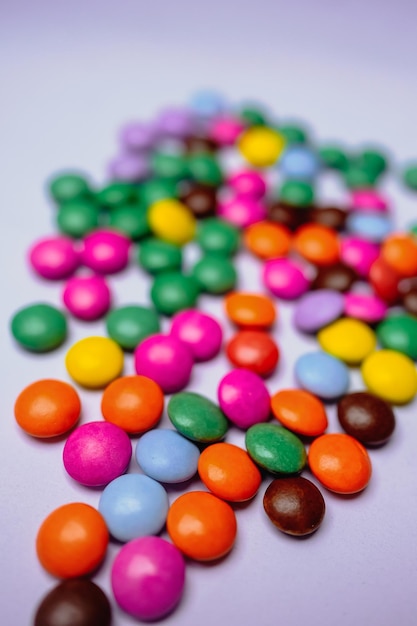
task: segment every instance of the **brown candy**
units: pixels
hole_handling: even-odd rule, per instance
[[[402,303],[407,312],[413,315],[417,316],[417,287],[414,287],[403,296]]]
[[[391,406],[381,399],[367,392],[358,392],[345,395],[339,402],[337,408],[338,419],[342,427],[347,433],[355,438],[364,445],[379,445],[386,442],[393,433],[395,426],[395,417]]]
[[[343,293],[349,291],[358,278],[356,272],[351,268],[342,263],[337,263],[330,266],[321,267],[312,283],[311,288],[314,289],[332,289]]]
[[[310,534],[319,528],[325,513],[325,501],[319,489],[310,481],[302,477],[278,478],[270,484],[265,493],[263,503],[265,511],[272,523],[285,533],[296,536],[302,536]]]
[[[347,216],[347,212],[339,208],[338,207],[327,207],[320,207],[314,208],[310,211],[309,218],[312,222],[339,231],[344,229],[345,227]]]
[[[71,579],[60,583],[44,597],[37,610],[34,621],[34,626],[111,626],[111,606],[104,592],[94,583],[86,579]]]
[[[215,212],[217,201],[215,188],[202,185],[194,185],[182,194],[181,197],[182,202],[188,207],[197,218],[204,218],[213,215]]]
[[[269,220],[282,224],[291,230],[295,230],[302,225],[309,221],[309,208],[297,207],[280,201],[276,201],[268,207],[268,216]]]
[[[196,153],[207,152],[212,153],[217,150],[217,146],[216,142],[204,136],[196,135],[190,135],[184,138],[184,143],[187,153]]]

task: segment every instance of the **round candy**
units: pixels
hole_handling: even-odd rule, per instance
[[[77,276],[69,279],[64,288],[62,295],[63,303],[71,314],[77,318],[86,321],[92,321],[97,319],[106,314],[110,307],[111,301],[111,295],[110,290],[104,277],[95,276]]]
[[[340,360],[324,352],[318,351],[305,353],[297,359],[295,366],[295,376],[301,387],[315,395],[325,399],[331,399],[340,397],[347,392],[349,385],[349,372],[345,364]]]
[[[294,145],[286,149],[281,158],[279,164],[280,170],[284,178],[291,178],[299,180],[309,180],[313,179],[318,175],[320,168],[320,162],[315,153],[308,146]]]
[[[347,217],[347,212],[341,208],[329,206],[322,207],[314,207],[309,212],[309,219],[314,223],[337,231],[341,231],[345,229]]]
[[[388,164],[387,158],[380,149],[376,149],[372,147],[362,150],[361,152],[355,159],[355,161],[358,165],[378,176],[385,172],[387,168]]]
[[[182,265],[182,253],[181,248],[174,244],[154,238],[149,238],[139,245],[138,261],[141,267],[151,274],[156,274],[169,271],[180,270]]]
[[[251,458],[261,467],[272,473],[285,474],[292,474],[299,473],[305,465],[306,461],[306,452],[303,444],[297,436],[288,430],[275,424],[256,424],[250,427],[246,434],[245,441],[246,447]]]
[[[343,171],[348,167],[349,163],[349,159],[344,149],[336,144],[324,144],[319,150],[320,158],[324,165],[329,168]]]
[[[251,226],[245,230],[244,237],[245,244],[248,250],[261,259],[268,259],[286,256],[290,248],[292,235],[289,229],[283,225],[268,221],[261,221]]]
[[[273,324],[276,318],[276,310],[274,304],[270,298],[260,294],[240,292],[236,292],[227,296],[224,301],[224,305],[226,313],[230,320],[238,326],[248,329],[267,329]]]
[[[378,325],[377,330],[377,336],[379,342],[383,348],[394,350],[402,353],[415,361],[417,360],[417,319],[411,315],[401,314],[395,314],[390,316]]]
[[[417,163],[411,163],[404,169],[403,174],[403,180],[405,184],[409,189],[413,190],[417,190]]]
[[[122,152],[115,156],[110,162],[107,169],[109,178],[120,181],[134,182],[138,182],[149,176],[150,170],[150,165],[148,156],[144,154],[135,154],[131,152]]]
[[[151,290],[151,299],[157,311],[162,314],[170,316],[181,310],[194,307],[197,301],[200,291],[200,285],[193,276],[187,276],[179,272],[170,271],[159,274],[155,277]]]
[[[60,280],[72,275],[78,267],[80,263],[80,256],[72,239],[64,236],[45,237],[36,242],[29,251],[29,260],[31,265],[35,272],[44,278],[51,280]]]
[[[182,138],[183,143],[187,154],[193,154],[205,152],[211,153],[216,152],[218,146],[214,140],[206,136],[203,128],[193,131],[193,134],[190,134]],[[214,191],[216,189],[212,188]]]
[[[235,226],[224,220],[216,218],[210,218],[199,224],[196,238],[197,242],[204,252],[217,254],[225,256],[233,255],[237,251],[239,244],[239,231]]]
[[[310,447],[308,455],[309,467],[316,478],[328,489],[340,494],[352,494],[363,490],[370,481],[372,470],[371,461],[365,448],[355,439],[349,435],[332,433],[323,435],[314,440]]]
[[[310,207],[314,201],[314,190],[311,184],[302,180],[287,180],[281,186],[279,194],[280,200],[294,207]]]
[[[158,200],[151,205],[148,210],[148,219],[150,227],[153,233],[159,238],[170,243],[181,246],[188,242],[194,237],[196,224],[195,223],[195,218],[187,206],[177,200],[169,198]]]
[[[84,197],[90,195],[90,187],[86,178],[83,174],[79,174],[75,172],[63,172],[55,175],[49,182],[49,190],[54,200],[59,204]]]
[[[414,363],[405,355],[392,350],[380,350],[369,355],[362,365],[361,372],[365,384],[370,391],[379,397],[389,402],[396,404],[404,404],[409,402],[413,399],[417,392],[417,373]]]
[[[154,203],[160,200],[177,198],[177,184],[175,180],[159,178],[151,178],[141,184],[138,190],[138,194],[139,200],[143,203],[146,208],[148,208]]]
[[[84,579],[65,580],[51,590],[42,600],[36,611],[34,622],[34,626],[110,626],[111,622],[111,606],[107,597],[101,589],[94,582]]]
[[[194,121],[192,112],[187,109],[184,109],[171,107],[163,110],[156,118],[155,125],[161,135],[171,137],[180,137],[193,131]]]
[[[390,266],[402,277],[412,277],[417,275],[417,240],[411,235],[403,233],[396,233],[387,237],[382,246],[381,251],[381,255],[385,262]]]
[[[118,343],[122,349],[131,351],[135,349],[139,343],[149,336],[160,331],[160,325],[157,313],[152,309],[147,307],[134,305],[129,305],[114,309],[109,313],[106,319],[106,329],[109,337]]]
[[[365,445],[379,445],[385,443],[391,436],[395,427],[395,418],[393,410],[388,403],[374,395],[366,392],[357,392],[345,395],[338,403],[337,408],[337,413],[340,424],[347,434],[353,437]]]
[[[383,197],[380,192],[374,189],[366,189],[356,189],[351,192],[351,210],[358,211],[386,212],[388,209],[388,204],[386,198]]]
[[[239,109],[239,116],[247,126],[258,126],[267,125],[267,121],[268,115],[257,104],[253,105],[250,102],[248,105],[244,105],[243,108]]]
[[[287,300],[295,299],[299,297],[307,291],[309,287],[309,281],[301,266],[291,259],[280,258],[268,260],[265,264],[262,278],[265,285],[276,297]]]
[[[310,262],[318,266],[323,266],[332,265],[338,261],[339,257],[339,242],[337,234],[335,231],[319,224],[308,224],[300,227],[295,234],[293,244],[296,251],[304,258]]]
[[[59,208],[56,218],[58,229],[64,234],[74,238],[82,238],[89,232],[98,227],[99,223],[99,212],[96,204],[89,199],[85,198],[68,201]]]
[[[182,556],[178,549],[167,541],[158,537],[144,537],[133,540],[124,545],[114,560],[111,573],[111,583],[115,599],[119,606],[127,613],[140,620],[149,621],[160,619],[172,611],[178,603],[182,595],[185,581],[185,564]]]
[[[153,170],[153,174],[158,178],[176,181],[180,181],[186,177],[188,173],[188,164],[184,154],[159,151],[153,153],[151,160],[151,169]]]
[[[336,263],[335,265],[320,267],[314,280],[311,286],[312,289],[329,289],[343,293],[349,290],[358,279],[357,274],[354,269],[342,263]]]
[[[207,293],[214,294],[222,294],[232,290],[235,286],[237,281],[237,272],[232,262],[227,258],[220,256],[211,254],[207,254],[200,259],[192,268],[191,273],[194,278],[202,290]]]
[[[235,193],[237,195],[241,197],[247,196],[256,199],[262,199],[266,192],[266,184],[264,179],[260,173],[254,170],[241,170],[234,173],[229,179],[228,183]]]
[[[417,317],[417,287],[413,287],[408,290],[402,297],[402,304],[407,312]]]
[[[161,334],[155,334],[144,340],[136,349],[134,355],[135,367],[137,374],[149,377],[155,381],[162,389],[166,393],[172,393],[185,387],[188,383],[191,376],[193,361],[192,353],[186,345],[174,337]]]
[[[157,425],[161,417],[164,404],[164,397],[161,389],[157,383],[147,377],[137,375],[135,376],[126,376],[118,378],[108,385],[104,391],[101,402],[101,410],[105,420],[117,425],[129,434],[135,434],[142,433]]]
[[[389,217],[371,212],[362,212],[360,213],[351,213],[347,219],[346,226],[349,233],[356,236],[362,237],[372,242],[379,243],[383,241],[393,230],[393,225],[392,221]]]
[[[387,264],[380,255],[371,266],[368,279],[377,296],[383,299],[388,304],[395,304],[400,298],[399,284],[401,277],[391,266]]]
[[[351,189],[372,188],[376,183],[378,176],[376,173],[368,169],[362,165],[353,161],[347,166],[343,172],[344,181],[346,186]]]
[[[128,435],[120,428],[112,423],[104,422],[90,422],[80,426],[71,433],[64,446],[63,453],[63,462],[66,470],[71,477],[81,484],[91,487],[97,487],[105,485],[121,475],[126,471],[131,459],[132,447]]]
[[[218,387],[218,398],[220,407],[229,420],[239,428],[246,429],[256,423],[267,421],[270,415],[270,398],[269,393],[263,381],[258,375],[251,371],[244,369],[234,369],[223,377]]]
[[[276,419],[285,427],[295,433],[305,436],[313,437],[323,434],[328,425],[327,417],[324,405],[316,396],[306,391],[297,389],[284,389],[274,394],[271,398],[271,410]]]
[[[341,240],[341,245],[340,252],[342,262],[353,268],[358,275],[362,277],[367,277],[369,274],[370,268],[379,255],[379,246],[376,244],[365,239],[351,236]]]
[[[226,353],[229,360],[234,367],[247,369],[252,371],[261,376],[268,377],[275,369],[279,359],[279,351],[277,346],[272,337],[268,334],[262,331],[254,330],[242,330],[237,333],[231,338],[226,347]]]
[[[126,236],[133,240],[138,240],[150,235],[150,229],[148,224],[146,208],[141,203],[137,202],[133,204],[121,205],[111,209],[109,216],[109,226],[113,229],[122,233]]]
[[[230,116],[223,114],[222,116],[214,119],[209,126],[210,137],[220,146],[230,146],[234,145],[237,139],[244,129],[245,125],[241,121]]]
[[[19,395],[14,406],[14,415],[19,426],[28,434],[35,437],[45,438],[59,436],[69,431],[78,421],[81,409],[81,404],[78,394],[72,386],[62,381],[50,379],[43,379],[35,382],[26,387]]]
[[[237,528],[235,515],[230,505],[209,493],[201,491],[193,491],[185,494],[176,499],[171,506],[167,518],[167,529],[173,543],[187,556],[198,561],[208,561],[220,558],[229,552],[233,546],[235,540]]]
[[[99,205],[107,209],[111,209],[126,205],[136,200],[137,192],[137,186],[131,182],[125,181],[116,181],[118,182],[113,182],[107,185],[96,194],[96,200]]]
[[[319,489],[310,481],[302,477],[288,477],[276,479],[270,484],[265,493],[263,501],[264,510],[273,524],[283,532],[293,536],[303,536],[311,534],[318,529],[323,520],[325,512],[325,501]]]
[[[91,388],[101,388],[105,386],[121,374],[123,367],[123,352],[117,343],[112,340],[105,337],[88,337],[77,342],[71,347],[67,353],[65,361],[66,368],[73,380],[84,387]]]
[[[225,416],[217,405],[207,398],[199,394],[192,392],[181,392],[172,396],[168,404],[167,410],[169,418],[177,430],[183,435],[189,439],[203,443],[211,443],[222,439],[228,430],[228,423]]]
[[[81,253],[81,259],[83,264],[95,272],[102,274],[112,274],[121,271],[127,266],[129,258],[130,240],[124,235],[120,233],[102,229],[93,232],[87,235],[83,241],[84,246]]]
[[[370,329],[368,325],[356,319],[347,318],[343,318],[334,322],[320,331],[317,336],[318,341],[322,349],[326,352],[349,364],[357,364],[362,362],[369,354],[375,350],[376,344],[376,337],[374,332]]]
[[[126,149],[134,152],[138,152],[152,148],[159,137],[159,132],[155,123],[149,123],[132,121],[122,127],[119,134],[120,142]]]
[[[253,224],[266,219],[266,207],[258,200],[248,196],[237,196],[218,205],[217,215],[227,221],[239,228],[245,228]]]
[[[379,297],[372,294],[350,293],[345,294],[345,314],[346,316],[362,320],[370,324],[375,323],[381,320],[385,317],[387,310],[387,306]]]
[[[198,447],[185,438],[176,431],[165,429],[155,429],[143,435],[139,440],[136,447],[136,458],[137,462],[146,475],[158,481],[165,483],[181,483],[190,479],[196,474],[198,461],[200,454]]]
[[[82,503],[72,503],[61,506],[50,513],[40,526],[36,540],[36,551],[41,565],[51,574],[59,578],[74,578],[88,574],[98,567],[105,557],[109,540],[109,536],[105,521],[100,513],[90,505]]]
[[[215,188],[199,184],[195,184],[181,196],[181,200],[188,208],[192,212],[196,218],[205,218],[209,216],[214,215],[217,201]]]
[[[219,353],[222,343],[222,329],[219,323],[215,318],[196,309],[189,309],[176,314],[173,318],[169,334],[187,345],[190,350],[195,361],[203,362],[213,358]]]
[[[226,103],[224,97],[213,90],[204,89],[206,90],[200,90],[194,93],[191,98],[189,104],[191,111],[197,116],[204,118],[210,118],[220,114],[226,109]]]
[[[243,133],[239,140],[238,147],[243,157],[252,165],[256,167],[267,167],[273,165],[277,160],[284,149],[285,141],[282,135],[278,132],[270,128],[263,126],[256,126],[250,128]]]
[[[223,180],[223,175],[218,162],[214,155],[207,153],[196,153],[189,155],[188,167],[191,178],[200,184],[211,186],[218,186],[222,184]]]
[[[219,498],[233,502],[241,502],[251,499],[257,492],[261,483],[261,473],[246,451],[229,443],[218,443],[207,447],[202,453],[198,462],[198,470],[201,480],[211,492]]]
[[[119,541],[126,542],[139,537],[158,534],[165,523],[169,505],[167,492],[161,484],[149,477],[137,474],[128,474],[117,478],[107,485],[101,495],[98,508],[104,519],[111,535]]]
[[[277,200],[268,205],[268,219],[273,222],[278,223],[293,231],[310,220],[310,216],[311,210],[307,207],[297,207],[289,203],[282,200]]]
[[[280,125],[279,130],[285,140],[287,146],[294,144],[302,144],[308,142],[308,134],[306,129],[298,123],[291,123],[293,122]]]
[[[296,327],[303,332],[310,333],[314,333],[337,319],[343,314],[345,305],[344,296],[337,291],[329,289],[321,289],[308,293],[302,296],[295,306],[293,320]]]
[[[44,352],[55,349],[63,343],[67,335],[67,322],[63,313],[56,308],[48,304],[41,303],[24,307],[17,311],[14,315],[11,321],[11,331],[16,341],[25,349],[36,352]]]

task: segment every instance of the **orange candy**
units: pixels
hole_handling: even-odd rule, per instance
[[[248,250],[261,259],[268,259],[286,256],[290,248],[292,236],[291,231],[283,225],[267,221],[261,221],[252,225],[245,230],[244,237],[244,242]]]
[[[164,403],[164,395],[158,384],[149,378],[141,375],[120,377],[109,384],[103,392],[101,408],[104,419],[118,426],[130,434],[143,433],[156,425],[162,414]]]
[[[257,329],[268,328],[273,324],[276,318],[276,310],[273,302],[269,297],[259,294],[239,292],[233,292],[225,297],[224,304],[226,313],[230,320],[240,327]]]
[[[70,503],[55,509],[43,522],[38,532],[36,543],[37,554],[40,562],[45,569],[54,576],[61,578],[72,578],[82,576],[91,572],[102,562],[105,556],[109,540],[109,535],[105,521],[101,514],[91,506],[83,503]]]
[[[323,403],[315,396],[307,391],[296,389],[286,389],[278,392],[271,397],[271,406],[272,412],[276,419],[284,426],[295,433],[307,436],[317,436],[323,434],[327,427],[328,423],[325,409]]]
[[[217,559],[228,553],[233,546],[235,540],[237,528],[235,514],[229,504],[209,493],[200,491],[186,493],[175,500],[169,510],[167,518],[167,529],[172,541],[185,555],[196,560],[205,561]]]
[[[340,494],[352,494],[363,490],[367,485],[371,477],[372,469],[370,458],[365,448],[354,438],[346,434],[326,434],[315,439],[311,445],[308,455],[308,460],[311,471],[320,482],[328,489]]]
[[[15,403],[14,410],[15,418],[19,426],[28,434],[35,437],[46,438],[62,435],[71,429],[78,421],[81,409],[80,399],[75,389],[70,385],[62,381],[51,379],[44,379],[33,383],[26,387],[19,395]]]
[[[222,499],[234,502],[239,502],[248,500],[256,494],[261,484],[261,473],[246,451],[234,445],[227,443],[218,443],[207,447],[200,455],[198,463],[198,470],[201,480],[212,493]]]
[[[402,277],[414,277],[417,273],[417,243],[415,238],[407,234],[397,233],[387,237],[384,242],[381,249],[381,256],[386,263]]]
[[[271,336],[265,332],[258,330],[241,330],[232,337],[226,346],[226,354],[231,363],[237,368],[243,368],[248,369],[261,376],[269,376],[276,368],[279,358],[279,351],[278,347]]]
[[[318,266],[327,266],[336,263],[339,259],[339,242],[337,233],[333,230],[324,226],[315,224],[309,224],[299,228],[295,234],[293,243],[296,251],[307,260]]]

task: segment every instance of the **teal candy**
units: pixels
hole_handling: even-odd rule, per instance
[[[160,325],[158,316],[155,310],[151,308],[137,305],[130,305],[114,309],[109,313],[106,319],[106,329],[109,337],[115,341],[125,350],[132,351],[147,337],[160,331]]]
[[[305,465],[306,461],[306,452],[303,444],[299,438],[288,430],[278,425],[267,423],[260,423],[254,425],[249,428],[246,434],[245,441],[247,450],[252,459],[261,467],[273,473],[280,474],[295,474],[301,472]]]
[[[49,183],[49,190],[54,200],[59,204],[61,204],[68,201],[75,200],[88,196],[91,192],[89,184],[85,176],[81,174],[68,172],[59,174],[52,178]]]
[[[181,310],[195,307],[200,291],[199,285],[194,277],[185,275],[179,272],[163,272],[155,277],[151,290],[151,298],[154,305],[158,312],[170,316]]]
[[[177,182],[174,180],[158,178],[154,178],[144,182],[138,188],[138,197],[143,203],[145,207],[148,207],[159,200],[171,198],[177,198],[178,193],[177,188]]]
[[[182,251],[180,247],[168,242],[163,241],[155,238],[149,238],[142,242],[138,251],[138,261],[141,267],[151,274],[155,275],[167,271],[180,270],[182,265]]]
[[[236,253],[239,246],[240,236],[239,231],[235,226],[224,220],[217,218],[209,218],[199,224],[196,237],[197,242],[202,250],[207,253],[216,254],[224,256],[230,256]]]
[[[121,205],[114,208],[110,211],[109,218],[109,226],[126,235],[133,240],[138,240],[149,235],[151,231],[150,230],[147,218],[147,210],[141,203],[137,202],[136,203]]]
[[[60,232],[74,238],[81,238],[99,226],[100,217],[98,208],[94,202],[88,198],[81,197],[81,198],[70,200],[64,203],[60,206],[56,217],[58,228]]]
[[[99,205],[105,208],[110,209],[127,204],[136,199],[137,190],[135,185],[127,182],[115,182],[107,185],[97,192],[96,196],[96,200]]]
[[[198,283],[204,292],[217,295],[229,292],[236,286],[237,278],[237,273],[235,268],[231,261],[227,258],[210,254],[203,257],[196,263],[192,269],[191,273]]]
[[[183,435],[189,439],[204,443],[210,443],[221,440],[225,435],[228,429],[228,421],[219,407],[209,399],[197,393],[184,391],[173,395],[168,404],[167,410],[169,418],[177,430]]]
[[[206,153],[192,154],[188,160],[188,167],[191,177],[200,184],[211,186],[219,186],[223,180],[222,172],[218,162],[212,155]]]
[[[416,362],[417,358],[417,318],[406,314],[393,314],[388,317],[378,325],[376,330],[378,341],[383,348],[388,349],[395,350],[404,354]]]
[[[25,307],[16,312],[11,321],[11,331],[16,341],[23,347],[28,350],[35,352],[44,352],[52,350],[60,346],[66,338],[67,332],[67,323],[66,318],[62,312],[49,304],[40,303]]]

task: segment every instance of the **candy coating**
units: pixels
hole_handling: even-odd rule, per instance
[[[349,373],[347,368],[342,361],[324,352],[318,351],[305,353],[297,359],[295,366],[295,377],[300,386],[311,393],[325,399],[330,399],[339,397],[347,392],[349,385]]]
[[[269,393],[263,381],[258,375],[251,371],[244,369],[234,369],[223,377],[220,382],[218,388],[218,397],[220,408],[228,418],[233,423],[240,428],[246,429],[255,424],[266,421],[270,415],[270,398]]]
[[[63,313],[55,307],[48,304],[40,303],[27,306],[20,309],[15,313],[11,321],[11,330],[14,338],[23,348],[35,352],[45,352],[59,347],[64,341],[67,335],[67,322]]]
[[[168,404],[167,410],[169,418],[177,430],[183,435],[189,439],[205,443],[210,443],[222,439],[228,430],[228,423],[225,416],[217,405],[209,399],[199,394],[193,392],[183,391],[172,396]]]
[[[84,387],[91,388],[100,388],[105,386],[120,375],[122,371],[124,358],[122,350],[117,343],[110,339],[105,337],[88,337],[77,342],[68,350],[65,360],[66,369],[75,382]]]
[[[161,334],[155,334],[144,340],[136,349],[134,355],[135,368],[137,373],[152,379],[158,384],[165,393],[172,393],[178,391],[187,385],[191,376],[193,364],[193,359],[191,351],[185,344],[174,337]]]
[[[404,404],[409,402],[413,399],[417,392],[417,375],[414,363],[405,355],[395,351],[383,349],[370,354],[365,360],[362,365],[361,371],[364,382],[369,391],[388,402],[395,404]]]
[[[147,475],[156,480],[165,483],[180,483],[190,479],[197,473],[197,465],[200,454],[198,447],[190,441],[174,430],[164,429],[156,429],[144,434],[138,441],[135,452],[137,463]]]
[[[292,474],[299,473],[304,467],[306,460],[306,452],[303,444],[297,436],[285,428],[274,424],[268,423],[266,424],[256,424],[250,427],[246,433],[245,442],[247,450],[251,458],[261,467],[272,473],[283,474]]]

